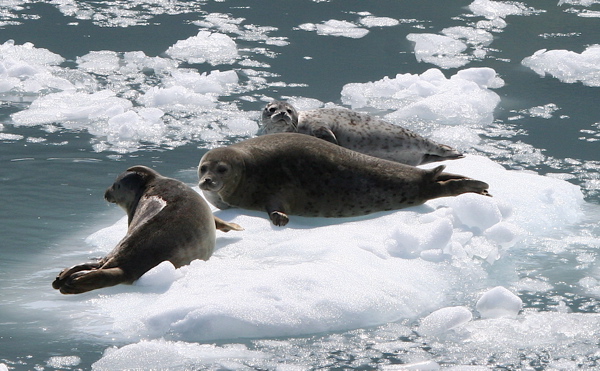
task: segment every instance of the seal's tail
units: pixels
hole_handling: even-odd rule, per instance
[[[460,175],[448,173],[443,173],[445,166],[441,165],[431,170],[433,180],[440,188],[440,195],[437,197],[452,196],[456,196],[465,193],[475,193],[487,196],[491,196],[488,192],[489,185],[482,181],[476,180]]]

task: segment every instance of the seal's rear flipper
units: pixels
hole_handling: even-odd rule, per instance
[[[491,196],[488,192],[489,185],[484,182],[472,179],[466,178],[461,179],[452,179],[438,182],[442,187],[446,194],[443,196],[456,196],[465,193],[475,193],[487,196]]]
[[[442,172],[446,166],[441,165],[431,170],[429,170],[434,182],[441,186],[440,195],[436,197],[455,196],[465,193],[475,193],[492,197],[488,192],[489,185],[482,181],[476,180],[460,175]]]
[[[239,224],[227,222],[215,216],[214,217],[216,228],[218,230],[220,230],[224,232],[228,232],[232,230],[238,231],[242,231],[245,229],[238,225]]]
[[[100,268],[102,262],[89,262],[91,263],[80,264],[64,270],[60,273],[52,283],[52,287],[55,289],[60,289],[63,285],[66,280],[73,274],[77,272],[84,271],[88,271]]]
[[[83,271],[77,272],[65,278],[63,284],[59,289],[62,294],[77,294],[105,287],[113,286],[122,283],[130,283],[129,279],[121,268],[111,268],[107,269],[97,269],[89,271]]]

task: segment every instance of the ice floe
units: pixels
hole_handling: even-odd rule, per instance
[[[333,219],[293,217],[286,228],[274,228],[264,213],[237,210],[217,211],[217,215],[242,225],[246,230],[235,235],[219,234],[216,253],[207,261],[198,261],[176,270],[168,263],[163,263],[143,276],[132,288],[121,286],[90,294],[77,307],[98,315],[74,319],[73,326],[89,329],[103,322],[98,331],[110,337],[136,339],[164,337],[176,341],[208,341],[221,339],[295,336],[373,326],[404,319],[415,319],[446,307],[449,302],[463,301],[473,293],[484,289],[485,265],[497,264],[518,242],[580,220],[583,201],[579,188],[564,181],[517,171],[508,171],[483,157],[469,156],[464,159],[448,162],[448,171],[474,177],[488,182],[494,198],[467,194],[456,197],[432,200],[419,207],[357,218]],[[87,240],[98,256],[111,250],[126,229],[126,217],[115,224],[90,236]],[[477,309],[484,317],[491,313],[513,313],[515,299],[493,290],[481,298]],[[427,334],[455,327],[470,319],[461,308],[424,321]]]
[[[392,121],[407,121],[416,120],[439,123],[447,125],[459,125],[482,126],[489,125],[493,120],[493,113],[501,98],[490,89],[502,87],[505,82],[490,68],[471,68],[460,71],[448,78],[438,69],[430,69],[421,74],[399,74],[392,78],[386,77],[374,82],[346,84],[342,90],[342,102],[354,108],[366,108],[370,107],[385,110],[394,110],[385,116]]]
[[[298,29],[306,31],[316,31],[320,35],[354,38],[361,38],[365,36],[369,33],[369,30],[362,28],[351,22],[332,19],[319,24],[305,23],[298,26]]]
[[[522,64],[530,68],[543,77],[547,74],[552,76],[566,83],[571,83],[580,82],[588,86],[596,87],[600,86],[600,45],[590,45],[581,53],[565,50],[539,50],[532,55],[523,59]]]

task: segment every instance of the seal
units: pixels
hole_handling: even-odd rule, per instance
[[[229,223],[214,217],[208,205],[200,195],[184,183],[161,175],[157,172],[145,166],[135,166],[128,169],[117,177],[113,185],[106,190],[105,199],[122,207],[128,214],[128,227],[127,234],[107,256],[97,261],[74,266],[62,271],[52,283],[53,288],[64,294],[75,294],[124,283],[131,283],[160,263],[167,260],[177,267],[188,264],[195,259],[208,260],[214,251],[216,228],[226,231],[242,229],[237,224]]]
[[[439,161],[457,159],[464,157],[460,152],[449,146],[441,144],[425,138],[409,130],[363,113],[358,112],[343,108],[324,108],[299,112],[289,103],[275,100],[268,104],[262,112],[260,134],[265,134],[287,132],[294,132],[310,135],[358,152],[373,156],[414,166]]]
[[[209,202],[219,208],[237,207],[252,210],[266,211],[274,225],[285,226],[289,220],[287,214],[314,217],[346,217],[364,215],[379,211],[394,210],[421,204],[431,199],[470,192],[487,195],[488,184],[459,175],[442,172],[445,166],[441,165],[433,169],[423,169],[362,154],[311,136],[295,133],[279,133],[259,136],[226,147],[214,148],[203,155],[198,168],[200,188]]]

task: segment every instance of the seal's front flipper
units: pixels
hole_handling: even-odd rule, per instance
[[[266,206],[266,210],[268,214],[270,219],[274,225],[279,226],[283,226],[288,225],[289,219],[286,213],[287,208],[281,202],[278,197],[271,197]]]
[[[66,279],[67,279],[73,274],[77,272],[84,271],[89,271],[94,269],[98,269],[104,263],[100,262],[89,262],[91,263],[80,264],[64,270],[60,273],[52,283],[52,287],[55,289],[60,289],[63,285]]]
[[[214,217],[216,228],[216,229],[220,230],[224,232],[228,232],[232,230],[238,231],[242,231],[245,229],[238,225],[239,224],[227,222],[215,216]]]
[[[97,269],[89,271],[81,271],[73,274],[66,278],[60,288],[60,292],[63,294],[77,294],[105,287],[113,286],[122,283],[126,283],[130,282],[125,273],[121,268],[110,268],[108,269]]]
[[[278,211],[274,211],[269,213],[269,216],[274,225],[279,226],[284,226],[288,224],[289,220],[288,216],[284,213]]]
[[[313,131],[313,135],[316,137],[324,140],[334,144],[339,145],[337,138],[335,135],[329,128],[323,126],[318,128]]]

